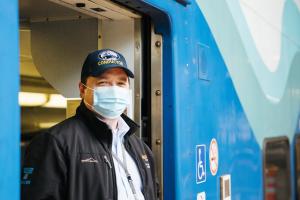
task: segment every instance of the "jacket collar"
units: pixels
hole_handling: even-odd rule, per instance
[[[82,101],[80,105],[77,109],[76,112],[76,116],[80,118],[85,122],[87,126],[96,137],[96,138],[102,142],[110,148],[111,147],[112,139],[112,133],[108,125],[98,119],[97,118],[94,112],[93,112],[87,108],[83,101]],[[132,120],[124,114],[121,115],[121,116],[125,122],[126,122],[130,129],[129,130],[125,135],[124,138],[125,142],[134,132],[136,132],[139,127],[139,125],[137,124]]]

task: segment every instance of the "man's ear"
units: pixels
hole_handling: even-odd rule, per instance
[[[85,93],[85,87],[82,82],[79,82],[79,87],[80,97],[83,98]]]

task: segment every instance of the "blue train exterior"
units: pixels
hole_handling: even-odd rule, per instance
[[[289,142],[290,178],[291,196],[286,198],[296,199],[296,176],[295,149],[296,137],[300,130],[300,2],[296,0],[282,0],[280,5],[269,1],[262,2],[205,0],[176,1],[172,0],[147,0],[143,1],[128,1],[128,5],[150,16],[153,21],[156,32],[163,35],[163,158],[164,200],[200,199],[204,192],[206,199],[220,199],[220,176],[231,175],[231,199],[264,199],[264,166],[263,159],[265,139],[285,136]],[[0,195],[1,199],[19,199],[19,193],[19,108],[17,104],[18,81],[18,7],[17,2],[0,0],[0,5],[8,9],[2,10],[0,16],[1,33],[0,38],[2,45],[0,59],[2,73],[1,86],[0,157],[1,161]],[[209,157],[210,145],[213,140],[218,143],[218,166],[216,172],[212,172]],[[199,175],[199,162],[205,168],[203,176]],[[124,3],[120,0],[116,2]]]

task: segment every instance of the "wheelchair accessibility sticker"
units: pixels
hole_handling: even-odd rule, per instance
[[[197,145],[196,148],[196,183],[198,184],[206,181],[206,146],[204,145]]]

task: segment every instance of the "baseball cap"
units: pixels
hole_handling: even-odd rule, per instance
[[[128,69],[126,61],[123,55],[116,51],[109,49],[100,49],[102,50],[97,50],[88,54],[83,64],[81,74],[81,81],[83,81],[89,76],[98,76],[106,71],[106,70],[114,68],[122,68],[126,73],[129,77],[134,78],[134,75],[131,70]]]

